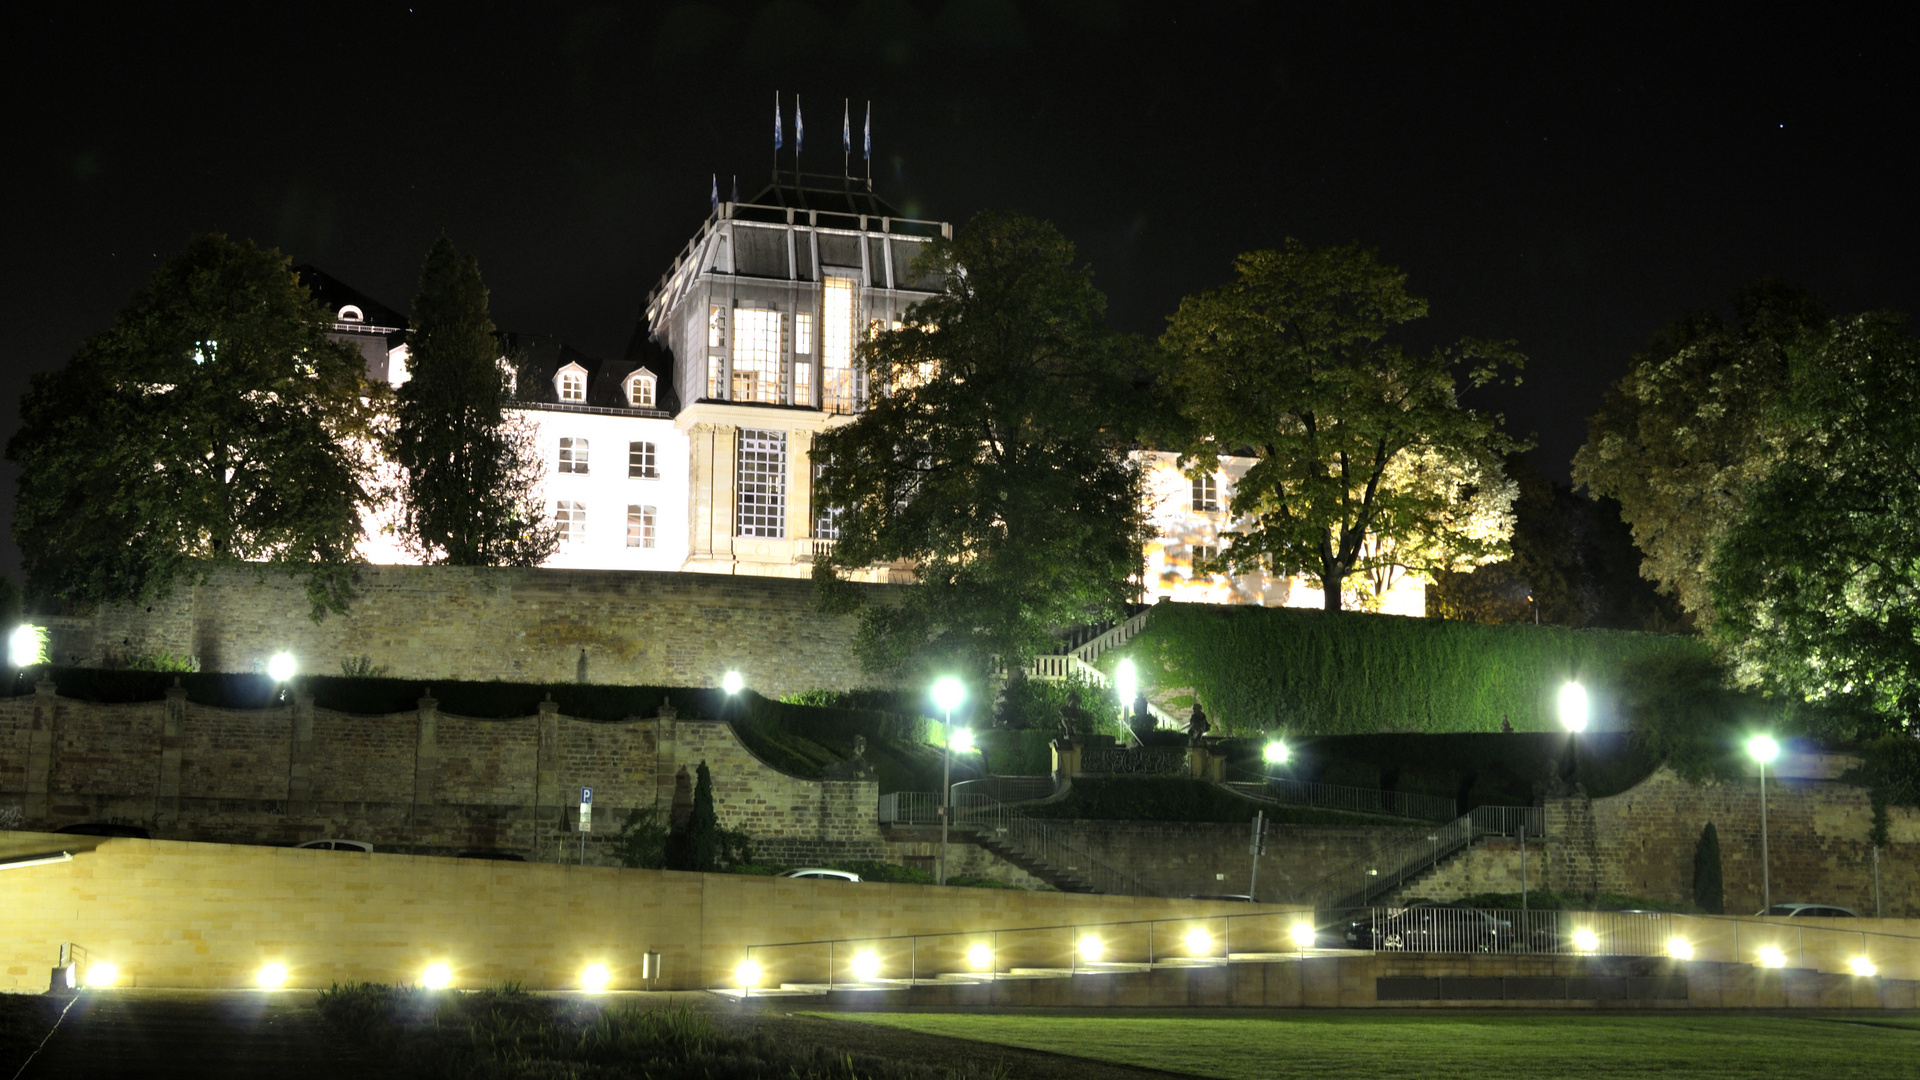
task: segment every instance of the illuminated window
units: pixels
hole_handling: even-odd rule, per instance
[[[812,340],[813,318],[812,313],[800,313],[795,316],[794,351],[799,354],[810,354],[812,350]]]
[[[362,309],[354,305],[346,305],[339,310],[338,321],[347,322],[365,322],[365,317]]]
[[[784,432],[742,429],[739,434],[736,481],[736,518],[738,535],[777,538],[784,537],[786,481],[786,436]]]
[[[723,388],[724,358],[718,355],[709,357],[709,372],[707,397],[714,399],[724,399]]]
[[[648,442],[629,442],[629,478],[654,478],[658,476],[655,444]]]
[[[726,343],[726,309],[718,305],[711,305],[709,319],[709,348],[716,349],[724,348]]]
[[[840,538],[839,519],[841,515],[841,508],[825,504],[820,496],[820,478],[824,470],[824,464],[815,464],[813,471],[815,520],[813,526],[813,536],[818,539],[836,540]]]
[[[584,372],[577,369],[569,369],[561,372],[558,378],[558,392],[560,401],[564,403],[583,403],[585,399],[586,379]]]
[[[586,537],[586,511],[583,503],[567,501],[561,501],[556,504],[555,523],[559,539],[562,543],[571,544],[584,542]]]
[[[859,377],[854,365],[854,280],[845,277],[827,276],[823,283],[820,351],[822,408],[832,413],[854,413],[861,407]]]
[[[1219,557],[1220,549],[1218,545],[1193,545],[1192,550],[1192,560],[1197,572],[1200,565]]]
[[[1210,473],[1192,480],[1192,509],[1197,512],[1215,512],[1220,509],[1218,488],[1215,475]]]
[[[586,474],[589,470],[588,454],[589,440],[563,437],[559,441],[558,464],[558,472],[567,473]]]
[[[630,408],[651,408],[655,406],[656,396],[656,381],[652,375],[639,374],[629,378],[626,394]]]
[[[736,321],[733,350],[731,400],[780,404],[783,398],[783,362],[785,354],[786,316],[779,312],[745,308],[735,311]]]
[[[656,531],[657,509],[650,505],[629,505],[627,520],[627,547],[652,548],[656,547]]]

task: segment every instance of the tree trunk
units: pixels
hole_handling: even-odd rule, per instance
[[[1323,610],[1337,612],[1341,610],[1341,580],[1326,574],[1323,578]]]

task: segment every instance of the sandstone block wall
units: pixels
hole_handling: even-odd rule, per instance
[[[713,775],[716,812],[722,825],[747,830],[767,858],[782,862],[883,857],[875,781],[824,781],[788,776],[758,760],[722,722],[656,717],[604,724],[547,712],[512,720],[482,720],[444,714],[427,698],[415,712],[363,717],[316,708],[303,697],[278,707],[244,712],[189,704],[178,690],[158,704],[102,705],[61,698],[45,685],[39,694],[0,700],[0,827],[49,830],[86,821],[144,826],[158,838],[282,845],[326,837],[356,838],[393,852],[450,853],[466,849],[505,849],[539,861],[577,861],[582,855],[576,824],[579,787],[595,788],[595,822],[584,854],[589,863],[613,860],[606,848],[632,808],[670,809],[676,772],[705,761]]]
[[[1247,893],[1251,875],[1250,824],[1084,821],[1056,822],[1076,846],[1086,848],[1094,857],[1137,876],[1152,894],[1170,896]],[[1368,857],[1386,846],[1424,831],[1399,827],[1341,827],[1269,825],[1266,854],[1260,857],[1256,898],[1263,902],[1286,902],[1308,894],[1327,874]]]
[[[221,568],[207,581],[150,606],[113,606],[87,618],[50,619],[50,657],[59,664],[102,665],[160,653],[197,657],[206,671],[257,671],[274,652],[291,651],[306,671],[338,674],[342,662],[363,655],[398,678],[574,682],[585,671],[586,681],[631,685],[713,686],[727,670],[739,670],[749,685],[772,697],[818,687],[841,689],[874,684],[852,654],[854,618],[821,614],[813,586],[807,580],[663,572],[391,566],[365,566],[358,569],[351,613],[314,622],[298,579],[262,567]],[[863,586],[884,603],[890,586]]]

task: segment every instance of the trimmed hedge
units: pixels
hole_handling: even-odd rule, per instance
[[[1518,731],[1557,731],[1557,696],[1563,683],[1576,679],[1587,689],[1597,723],[1616,718],[1633,668],[1655,661],[1710,663],[1709,647],[1697,639],[1675,635],[1523,625],[1495,625],[1320,610],[1166,603],[1156,607],[1146,630],[1125,648],[1104,653],[1099,665],[1109,671],[1124,656],[1134,657],[1145,682],[1172,687],[1192,687],[1220,733],[1288,731],[1298,734],[1498,731],[1504,715]]]

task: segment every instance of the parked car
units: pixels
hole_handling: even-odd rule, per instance
[[[333,838],[327,838],[308,841],[293,845],[298,849],[353,851],[364,853],[372,853],[373,847],[370,843],[353,840]]]
[[[1402,909],[1389,909],[1376,913],[1368,913],[1349,921],[1344,937],[1348,947],[1381,950],[1448,952],[1488,952],[1505,951],[1514,947],[1516,935],[1510,922],[1474,908],[1451,904],[1418,904]]]
[[[476,849],[457,852],[455,857],[459,858],[502,861],[509,861],[524,862],[526,857],[517,853],[496,849]]]
[[[103,837],[151,839],[150,831],[143,827],[111,823],[98,823],[90,822],[67,825],[55,830],[59,833]]]
[[[859,883],[862,879],[858,873],[824,868],[798,868],[781,873],[779,877],[799,879],[822,880],[833,880]]]
[[[1189,894],[1184,898],[1191,900],[1208,900],[1219,901],[1252,902],[1252,896],[1247,894]]]
[[[1851,909],[1837,906],[1806,903],[1783,903],[1774,905],[1757,914],[1768,917],[1822,917],[1859,918],[1859,913]]]

